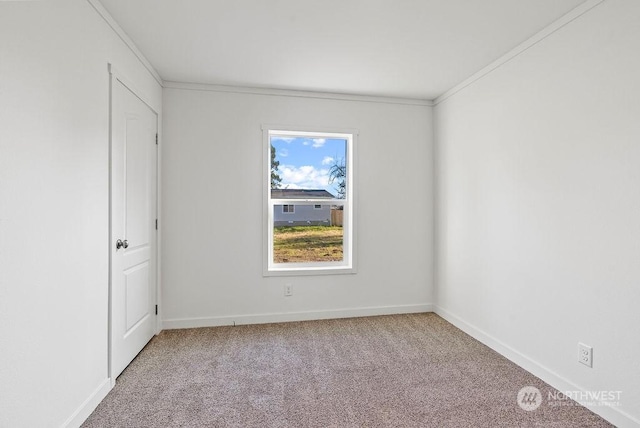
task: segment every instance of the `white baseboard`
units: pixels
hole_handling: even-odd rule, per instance
[[[436,305],[433,305],[434,312],[458,328],[526,370],[544,381],[561,392],[564,391],[583,391],[584,389],[579,387],[553,371],[535,361],[485,332],[456,315]],[[590,410],[618,427],[640,427],[640,421],[632,416],[615,407],[608,406],[604,403],[598,403],[594,405],[583,402],[579,402]]]
[[[214,317],[191,318],[171,319],[163,320],[163,329],[175,329],[255,324],[301,321],[344,318],[385,315],[409,313],[414,313],[433,312],[433,304],[420,304],[418,305],[404,305],[356,308],[337,309],[318,311],[310,311],[283,313],[251,314]]]
[[[61,426],[63,428],[77,428],[81,426],[83,422],[87,419],[109,392],[112,388],[112,386],[110,378],[106,378],[100,385],[80,406]]]

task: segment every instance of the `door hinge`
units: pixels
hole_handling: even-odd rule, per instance
[[[158,221],[159,220],[155,219],[155,229],[158,230]]]
[[[155,305],[155,315],[158,315],[158,305]]]
[[[158,133],[156,133],[155,140],[156,145],[158,145]]]

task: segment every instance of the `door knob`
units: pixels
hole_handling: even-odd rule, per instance
[[[116,249],[118,250],[121,248],[128,248],[129,245],[127,240],[121,241],[123,240],[118,239],[116,242]]]

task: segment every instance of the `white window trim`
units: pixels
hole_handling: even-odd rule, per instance
[[[264,167],[263,178],[263,248],[263,276],[295,276],[341,274],[353,274],[357,272],[356,254],[357,240],[355,217],[356,205],[356,151],[358,131],[353,129],[325,129],[285,126],[263,125],[263,163]],[[322,199],[271,199],[270,185],[271,181],[271,148],[270,135],[293,136],[315,138],[338,138],[347,140],[347,187],[346,199],[336,199],[332,200]],[[343,229],[344,243],[343,250],[344,260],[340,262],[284,263],[273,263],[273,239],[274,205],[284,205],[284,204],[307,205],[344,205],[344,220]]]

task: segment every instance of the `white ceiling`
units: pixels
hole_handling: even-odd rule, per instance
[[[99,0],[166,81],[305,90],[352,94],[433,99],[481,69],[583,2],[582,0]]]

